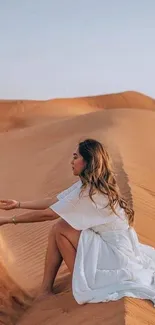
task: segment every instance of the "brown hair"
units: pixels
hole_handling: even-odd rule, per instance
[[[89,196],[93,202],[93,195],[97,190],[101,193],[107,196],[109,200],[109,204],[113,212],[116,214],[115,207],[116,203],[119,203],[120,207],[123,208],[128,218],[130,226],[134,221],[134,212],[128,205],[126,200],[121,197],[114,173],[113,173],[110,161],[110,158],[108,153],[101,143],[96,140],[92,139],[87,139],[79,143],[79,147],[78,147],[80,155],[82,156],[86,163],[86,166],[80,175],[82,183],[82,190],[84,190],[89,183],[90,185]]]

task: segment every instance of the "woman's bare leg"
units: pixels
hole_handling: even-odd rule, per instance
[[[42,284],[43,288],[47,289],[47,291],[51,291],[51,290],[53,286],[56,275],[59,269],[62,262],[62,257],[60,252],[57,246],[56,237],[56,224],[55,224],[49,234],[48,244],[45,261],[45,266],[44,271],[43,282]]]
[[[43,280],[40,291],[37,297],[37,301],[44,297],[52,291],[55,278],[63,259],[68,267],[71,273],[73,272],[74,264],[76,255],[76,251],[80,234],[80,232],[74,229],[68,224],[63,220],[59,220],[53,227],[49,234],[48,244],[45,262],[45,266]]]
[[[42,284],[38,294],[36,300],[40,300],[42,298],[46,295],[53,292],[52,291],[52,290],[55,278],[57,273],[59,269],[63,259],[59,250],[57,246],[56,239],[56,224],[55,224],[49,234],[48,241],[48,245],[46,253],[45,262],[44,272]]]
[[[78,231],[74,229],[68,224],[63,220],[60,220],[58,224],[57,222],[56,233],[56,239],[57,245],[62,256],[71,274],[73,273],[74,266],[76,255],[77,248],[80,235],[80,231]]]

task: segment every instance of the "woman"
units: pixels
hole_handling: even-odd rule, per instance
[[[13,200],[1,200],[0,209],[26,208],[39,210],[11,217],[0,217],[0,225],[36,222],[59,219],[50,232],[46,257],[44,275],[39,297],[43,297],[51,292],[53,288],[55,278],[63,259],[72,275],[72,282],[73,294],[78,304],[103,302],[113,300],[117,300],[125,296],[151,300],[155,305],[155,252],[154,248],[139,243],[136,233],[133,228],[134,214],[133,210],[128,207],[126,201],[121,198],[117,185],[115,177],[111,169],[108,154],[102,144],[92,138],[79,143],[71,163],[74,175],[79,177],[79,181],[57,196],[58,200],[56,203],[51,205],[51,199],[46,199],[39,202],[20,202]]]

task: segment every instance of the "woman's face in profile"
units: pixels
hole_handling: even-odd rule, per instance
[[[79,176],[85,167],[86,165],[86,163],[82,156],[80,154],[78,150],[78,149],[73,153],[73,157],[71,162],[73,173],[75,176]]]

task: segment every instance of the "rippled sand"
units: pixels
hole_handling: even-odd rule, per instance
[[[77,142],[86,137],[94,137],[106,145],[112,157],[119,184],[122,192],[134,207],[136,214],[136,220],[135,227],[142,242],[155,246],[155,148],[154,141],[155,133],[154,129],[155,123],[155,101],[141,94],[131,92],[109,95],[88,98],[65,99],[41,102],[23,101],[0,101],[0,146],[1,150],[0,169],[0,198],[12,198],[22,200],[31,200],[53,195],[53,201],[56,194],[75,181],[70,166],[70,159]],[[0,228],[0,258],[2,265],[0,273],[0,324],[16,324],[16,319],[20,318],[19,324],[23,325],[74,324],[102,324],[108,325],[129,324],[155,324],[155,311],[151,302],[131,299],[122,299],[117,302],[80,306],[74,301],[71,290],[71,279],[64,265],[60,271],[55,286],[56,296],[47,298],[42,302],[34,305],[26,311],[23,302],[30,303],[32,299],[27,295],[32,295],[41,282],[49,227],[53,227],[51,221],[40,224],[11,225]],[[14,211],[4,212],[0,210],[0,215],[13,215]]]

